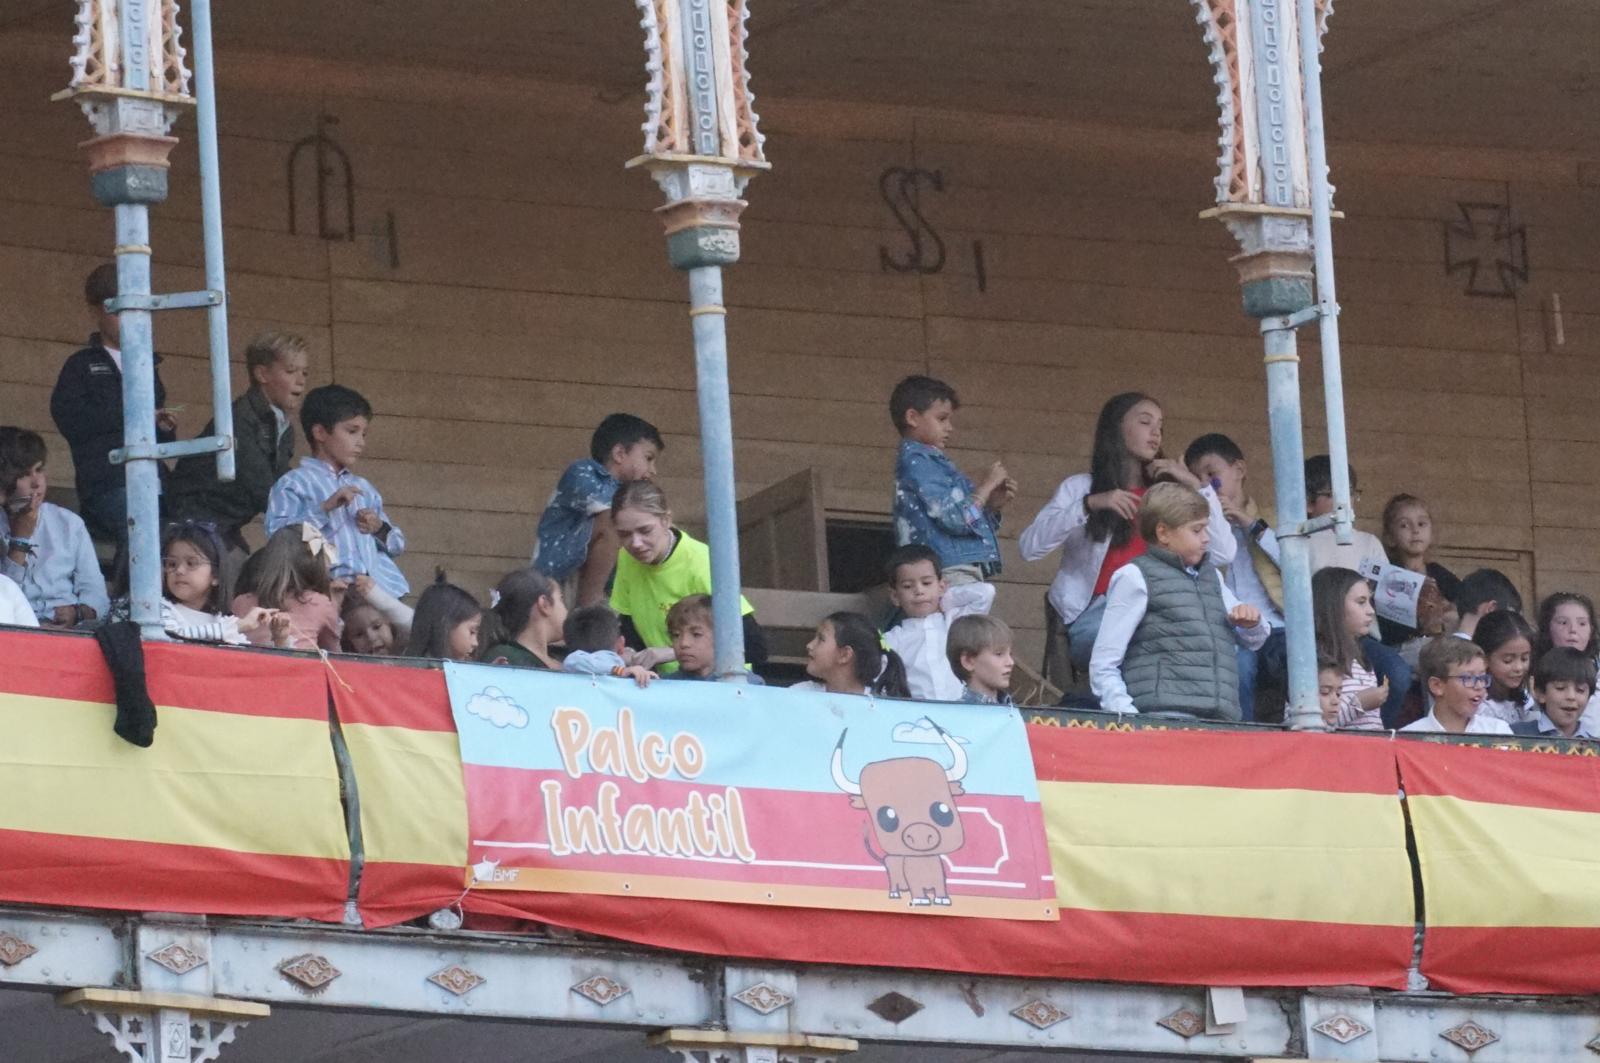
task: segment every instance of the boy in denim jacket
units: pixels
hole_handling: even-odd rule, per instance
[[[1001,565],[996,533],[1004,505],[1016,494],[1016,484],[998,460],[977,489],[943,451],[953,431],[954,412],[960,405],[955,391],[947,383],[925,376],[910,376],[898,383],[890,398],[890,414],[901,436],[897,459],[893,510],[896,545],[922,544],[938,552],[946,581],[951,585],[978,582],[999,573]]]

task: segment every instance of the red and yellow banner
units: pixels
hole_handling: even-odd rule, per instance
[[[467,809],[460,752],[443,673],[435,668],[340,661],[337,681],[330,686],[357,783],[364,862],[357,905],[366,926],[383,926],[403,922],[456,903],[464,892],[467,857]]]
[[[0,770],[5,781],[0,810],[0,899],[15,903],[231,915],[264,915],[340,921],[348,888],[350,859],[328,726],[326,677],[320,662],[233,650],[150,643],[145,648],[149,692],[158,709],[154,746],[137,748],[112,733],[115,710],[111,676],[92,637],[10,631],[0,633]]]
[[[1439,744],[1395,744],[1416,841],[1425,899],[1426,923],[1421,968],[1433,988],[1460,993],[1592,994],[1600,991],[1600,843],[1600,759],[1507,749],[1453,747]]]

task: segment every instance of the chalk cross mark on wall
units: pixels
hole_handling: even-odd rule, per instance
[[[1457,203],[1461,218],[1444,223],[1446,274],[1467,273],[1468,279],[1465,295],[1510,298],[1530,280],[1525,226],[1515,223],[1509,205],[1489,203]]]

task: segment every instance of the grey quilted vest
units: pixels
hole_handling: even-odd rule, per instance
[[[1128,693],[1140,711],[1180,711],[1212,719],[1240,720],[1235,638],[1224,605],[1216,569],[1203,560],[1195,577],[1186,572],[1176,555],[1154,546],[1132,562],[1143,574],[1149,593],[1147,608],[1124,657],[1122,672]]]

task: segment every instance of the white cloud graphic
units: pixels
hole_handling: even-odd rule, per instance
[[[899,743],[940,745],[944,743],[944,739],[940,732],[930,719],[924,717],[922,720],[903,722],[895,726],[892,733],[892,740]],[[969,740],[959,736],[951,735],[954,740],[962,744],[969,744]]]
[[[511,727],[521,728],[528,725],[529,714],[509,696],[496,687],[488,687],[470,698],[465,707],[467,712],[500,728]]]

